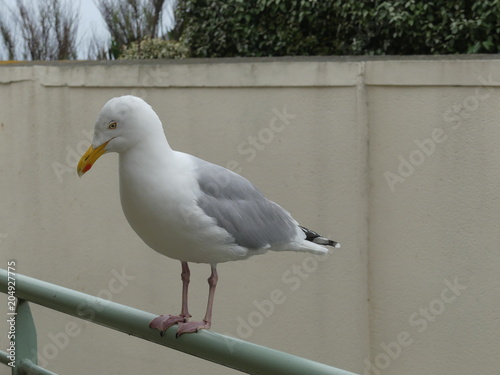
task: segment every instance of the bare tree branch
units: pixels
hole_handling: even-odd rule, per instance
[[[68,3],[63,6],[59,0],[40,0],[35,7],[32,2],[28,3],[23,0],[18,0],[12,9],[2,4],[13,21],[10,25],[2,22],[0,29],[4,44],[9,52],[9,58],[15,59],[38,60],[76,59],[76,39],[78,27],[79,14],[73,7],[72,3]],[[14,43],[13,35],[20,35],[22,43]]]
[[[112,42],[111,51],[116,59],[124,46],[129,46],[134,42],[139,42],[143,40],[147,37],[152,38],[159,38],[166,39],[167,35],[164,27],[162,27],[164,9],[177,3],[177,0],[96,0],[98,8],[102,15],[111,37]],[[169,14],[174,14],[171,10]]]
[[[79,15],[74,6],[74,2],[59,0],[20,0],[10,3],[4,0],[0,0],[0,8],[3,12],[0,16],[0,48],[0,54],[7,54],[9,59],[34,60],[76,59],[78,43],[77,38]],[[90,41],[84,43],[88,49],[87,53],[88,59],[111,59],[116,58],[122,53],[124,46],[129,46],[134,42],[140,42],[146,38],[153,38],[168,39],[166,24],[173,28],[174,18],[174,8],[179,0],[94,0],[103,17],[107,28],[112,36],[110,41],[101,41],[94,35]]]
[[[14,36],[11,31],[7,26],[3,24],[2,20],[0,20],[0,34],[2,38],[1,39],[6,50],[8,55],[7,59],[10,60],[15,60],[15,41]]]
[[[88,51],[87,52],[87,60],[110,60],[114,58],[111,56],[109,47],[107,41],[97,37],[96,35],[93,35],[89,42],[87,46]]]

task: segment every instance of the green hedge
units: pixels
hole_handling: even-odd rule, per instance
[[[274,56],[295,55],[336,55],[387,54],[396,55],[419,54],[500,53],[500,0],[464,1],[433,1],[399,0],[388,1],[336,0],[179,0],[177,10],[177,28],[180,32],[182,42],[189,48],[192,57]]]
[[[164,59],[168,58],[175,59],[179,59],[188,57],[188,48],[180,42],[165,40],[162,39],[146,37],[140,42],[133,42],[128,46],[123,47],[118,58],[121,59]]]

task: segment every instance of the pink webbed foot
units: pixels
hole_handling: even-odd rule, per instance
[[[188,317],[181,315],[160,315],[152,320],[149,325],[150,328],[159,330],[162,337],[165,331],[172,326],[179,323],[184,323],[188,321]]]
[[[180,337],[182,334],[189,333],[193,333],[197,332],[202,329],[210,329],[211,325],[210,322],[203,320],[205,321],[193,321],[182,323],[179,324],[177,333],[176,334],[176,338]]]

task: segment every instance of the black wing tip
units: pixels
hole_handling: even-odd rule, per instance
[[[333,246],[335,248],[340,248],[341,246],[341,244],[339,242],[331,241],[333,243],[329,246]]]
[[[306,240],[315,243],[322,245],[331,246],[335,248],[339,248],[341,247],[339,242],[334,241],[324,237],[313,231],[309,229],[299,225],[299,226],[306,236]]]

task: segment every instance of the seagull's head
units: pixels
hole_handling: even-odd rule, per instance
[[[116,152],[120,153],[128,150],[133,146],[140,144],[145,140],[153,138],[164,137],[161,121],[151,107],[143,99],[130,95],[112,98],[104,105],[98,116],[95,126],[92,144],[79,161],[77,168],[78,175],[81,176],[87,172],[93,165],[99,157],[108,152]]]

